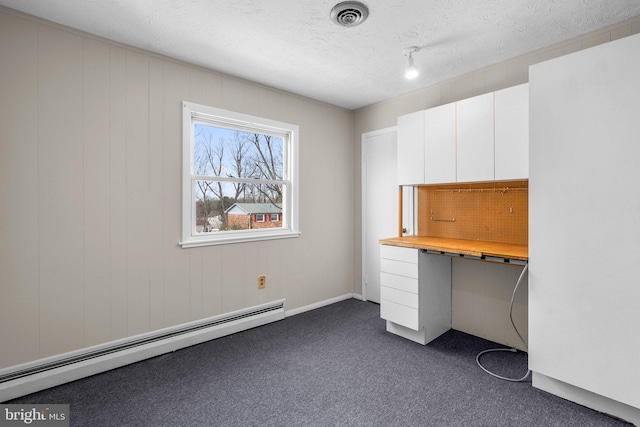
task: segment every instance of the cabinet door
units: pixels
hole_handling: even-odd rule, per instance
[[[397,147],[397,157],[398,185],[407,185],[422,184],[424,179],[424,111],[418,111],[418,112],[398,117],[397,126],[398,134]]]
[[[523,84],[495,92],[495,180],[528,179],[529,175],[529,84]]]
[[[457,118],[456,126],[457,134],[457,182],[489,181],[494,179],[494,93],[489,93],[456,102]]]
[[[424,166],[425,176],[424,180],[425,184],[449,183],[456,182],[456,117],[455,102],[426,110],[424,118],[425,130],[425,151]]]

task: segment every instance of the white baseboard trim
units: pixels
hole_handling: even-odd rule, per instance
[[[621,419],[634,424],[640,427],[640,408],[636,408],[600,395],[544,375],[537,372],[532,372],[532,386],[578,404]]]
[[[7,368],[0,370],[0,403],[28,394],[76,380],[197,344],[283,319],[285,300],[273,302],[213,317],[123,339]]]
[[[329,305],[349,299],[354,298],[354,294],[350,293],[322,301],[301,307],[285,311],[285,317],[289,317]]]

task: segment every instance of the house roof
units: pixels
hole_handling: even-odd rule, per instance
[[[269,214],[280,213],[282,212],[282,208],[276,206],[271,203],[236,203],[226,210],[225,213],[244,214]]]

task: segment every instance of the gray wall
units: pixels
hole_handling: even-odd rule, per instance
[[[283,298],[288,310],[351,294],[354,268],[353,255],[352,112],[124,46],[39,20],[0,7],[0,344],[0,368]],[[181,224],[181,101],[195,102],[300,125],[300,220],[302,236],[296,239],[185,249],[179,247]],[[257,291],[257,275],[267,275],[267,290]]]

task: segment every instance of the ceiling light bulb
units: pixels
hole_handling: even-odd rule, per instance
[[[404,55],[408,57],[408,61],[407,66],[405,69],[405,79],[414,79],[419,75],[419,71],[414,62],[412,54],[419,51],[421,49],[417,46],[413,46],[404,49]]]
[[[408,79],[412,79],[416,78],[419,74],[419,72],[417,68],[411,55],[410,53],[409,55],[408,64],[405,70],[405,78]]]

